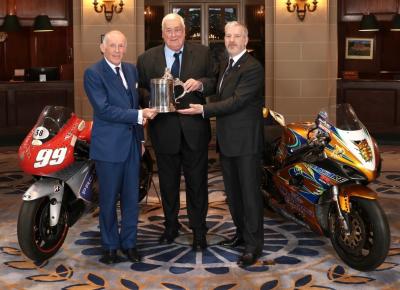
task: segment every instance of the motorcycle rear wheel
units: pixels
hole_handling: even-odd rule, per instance
[[[69,227],[67,223],[68,219],[67,211],[62,205],[58,224],[52,228],[49,223],[50,199],[47,197],[43,197],[32,201],[23,201],[20,210],[18,218],[17,231],[18,241],[22,251],[27,257],[36,262],[40,263],[52,257],[59,249],[62,245],[66,237]]]
[[[332,245],[342,260],[351,267],[360,271],[370,271],[375,269],[384,262],[388,252],[390,244],[390,232],[386,216],[376,200],[371,200],[354,197],[351,200],[351,210],[349,214],[350,231],[350,235],[346,236],[343,229],[338,221],[336,206],[331,206],[329,216],[330,237]]]

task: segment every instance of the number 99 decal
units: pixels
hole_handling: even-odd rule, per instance
[[[66,155],[67,150],[66,146],[62,148],[58,148],[54,150],[52,149],[43,149],[39,151],[36,157],[36,161],[34,164],[34,168],[38,168],[47,166],[48,165],[57,165],[61,164],[64,160]]]

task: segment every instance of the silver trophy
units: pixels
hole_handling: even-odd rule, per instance
[[[176,111],[176,105],[179,104],[179,100],[188,92],[185,89],[179,96],[175,97],[174,92],[175,86],[182,86],[183,88],[184,83],[178,78],[174,79],[169,68],[165,68],[164,74],[161,78],[157,78],[151,79],[150,90],[150,101],[149,108],[156,108],[159,113],[172,112]]]

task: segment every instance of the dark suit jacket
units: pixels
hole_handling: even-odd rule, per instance
[[[137,71],[134,65],[126,63],[122,63],[122,69],[128,85],[128,91],[123,85],[121,80],[107,63],[104,59],[85,70],[84,76],[84,87],[93,108],[93,125],[91,135],[90,158],[96,160],[112,162],[121,162],[126,160],[131,146],[134,146],[133,142],[140,142],[143,138],[143,127],[137,123],[138,115]],[[132,99],[133,108],[132,108],[130,99]]]
[[[150,135],[153,147],[157,153],[174,154],[178,152],[180,147],[181,136],[182,132],[186,141],[192,150],[205,150],[210,139],[210,125],[208,120],[199,116],[179,115],[175,113],[159,113],[155,119],[149,122]],[[187,94],[180,101],[182,107],[188,107],[188,103],[205,104],[205,96],[214,94],[215,90],[216,79],[208,48],[202,45],[193,44],[185,42],[183,51],[180,78],[184,82],[190,78],[200,80],[203,84],[203,92],[194,92]],[[139,87],[145,89],[150,93],[150,82],[152,78],[159,78],[163,76],[166,65],[164,50],[164,44],[150,49],[139,56],[137,65],[139,74]]]
[[[263,128],[262,109],[264,102],[263,92],[264,86],[264,70],[260,63],[246,52],[237,62],[227,76],[225,76],[221,87],[217,95],[216,102],[208,104],[204,106],[204,117],[210,117],[217,116],[216,129],[218,146],[221,153],[227,157],[240,156],[262,152],[263,140],[262,133]],[[226,67],[227,61],[221,64],[217,90]]]

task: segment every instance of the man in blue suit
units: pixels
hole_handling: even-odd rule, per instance
[[[111,264],[121,261],[117,253],[120,248],[131,262],[139,262],[141,258],[136,249],[136,244],[138,213],[138,200],[140,156],[144,149],[141,143],[143,139],[143,122],[154,117],[156,113],[156,109],[148,109],[138,110],[137,73],[135,66],[122,61],[127,45],[126,37],[120,31],[111,31],[106,33],[100,48],[104,55],[103,59],[86,70],[84,76],[84,87],[94,111],[90,153],[90,158],[94,160],[99,183],[100,195],[99,193],[100,209],[99,219],[102,245],[104,252],[99,262]],[[116,205],[120,198],[121,214],[121,227],[119,231]]]

